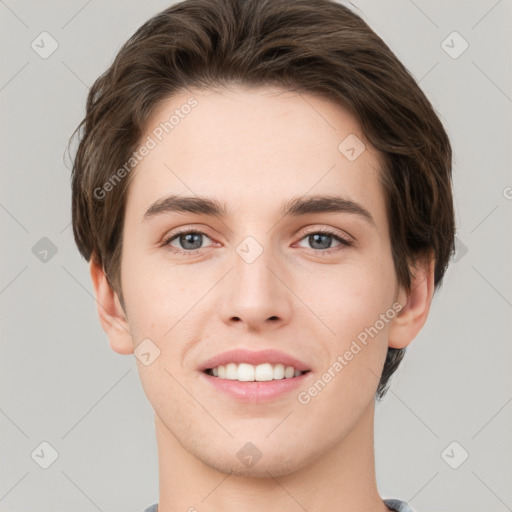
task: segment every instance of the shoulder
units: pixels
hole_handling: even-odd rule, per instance
[[[385,504],[385,505],[393,511],[396,512],[414,512],[412,508],[405,502],[397,499],[385,499],[383,500]]]

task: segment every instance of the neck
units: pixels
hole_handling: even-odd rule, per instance
[[[221,472],[203,462],[185,450],[159,417],[155,414],[155,422],[159,464],[159,482],[160,492],[158,512],[216,512],[220,510],[224,512],[257,512],[266,511],[295,512],[300,509],[309,511],[332,510],[339,512],[389,512],[378,494],[375,475],[374,448],[374,404],[373,401],[353,429],[331,449],[321,454],[307,465],[283,476],[273,477],[270,471],[268,477],[247,477]]]

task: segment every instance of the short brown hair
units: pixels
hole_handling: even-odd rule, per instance
[[[419,255],[432,254],[435,259],[435,288],[439,286],[454,250],[455,227],[451,183],[451,146],[445,130],[434,109],[414,79],[389,48],[361,17],[343,5],[330,0],[185,0],[168,8],[144,23],[122,47],[109,69],[98,78],[89,91],[85,117],[76,130],[80,139],[72,171],[72,220],[74,237],[80,252],[88,262],[92,256],[102,267],[124,306],[120,282],[120,261],[125,204],[131,173],[101,198],[96,193],[131,156],[147,128],[147,120],[157,105],[175,93],[194,87],[209,89],[236,84],[251,86],[279,86],[288,90],[321,95],[349,109],[360,122],[364,135],[378,151],[383,163],[380,176],[385,192],[393,259],[399,285],[411,291],[411,265]],[[379,399],[384,395],[389,379],[404,355],[404,349],[389,348],[377,393]]]

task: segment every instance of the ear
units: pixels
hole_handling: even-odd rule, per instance
[[[417,335],[427,320],[434,291],[434,276],[435,260],[431,252],[429,255],[417,260],[416,264],[412,270],[413,274],[410,293],[408,295],[402,288],[398,299],[399,303],[404,305],[397,315],[391,322],[389,331],[388,346],[392,348],[401,349],[409,345]]]
[[[113,291],[102,267],[98,265],[95,258],[91,256],[90,265],[90,273],[95,291],[97,306],[97,310],[101,325],[108,337],[111,349],[117,353],[125,355],[133,353],[134,349],[133,343],[128,324],[125,314],[118,298],[117,293]]]

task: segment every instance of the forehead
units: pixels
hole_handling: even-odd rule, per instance
[[[134,169],[128,199],[127,211],[137,210],[139,217],[151,203],[167,194],[209,196],[231,205],[230,211],[271,210],[279,211],[284,200],[299,195],[337,193],[346,195],[364,205],[378,217],[383,214],[383,197],[378,178],[380,161],[378,154],[365,138],[357,118],[347,109],[325,98],[272,87],[249,88],[236,87],[214,91],[197,89],[173,95],[160,104],[148,120],[146,132],[140,142],[152,147]]]

